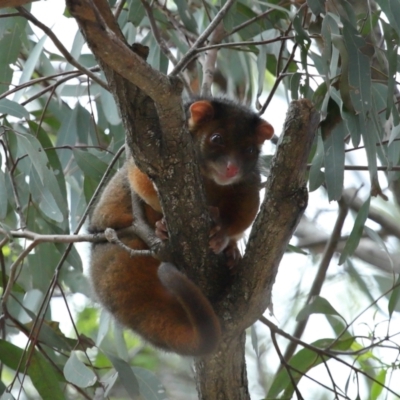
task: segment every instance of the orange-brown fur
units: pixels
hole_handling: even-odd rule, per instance
[[[130,257],[129,253],[117,245],[109,243],[93,244],[91,263],[91,277],[97,297],[122,324],[134,330],[151,343],[163,349],[183,354],[196,355],[205,354],[214,351],[220,336],[220,325],[210,303],[197,287],[171,264],[163,263],[149,256]],[[246,109],[225,100],[201,99],[192,103],[188,110],[188,124],[194,140],[203,177],[208,204],[219,209],[218,228],[209,242],[215,252],[227,251],[228,257],[227,243],[236,246],[236,239],[250,226],[258,210],[260,177],[255,163],[261,143],[272,136],[273,130],[271,126]],[[135,191],[145,202],[145,217],[152,227],[162,216],[156,190],[151,180],[136,167],[132,160],[128,160],[125,165],[112,179],[103,192],[92,214],[90,232],[102,232],[108,227],[118,229],[130,226],[132,221],[131,189]],[[147,249],[145,243],[135,235],[122,238],[123,243],[134,249]],[[250,132],[234,135],[235,125],[244,124],[241,120],[246,118],[250,120],[242,126]],[[242,154],[240,149],[253,146],[257,149],[257,153]],[[216,140],[214,131],[223,134],[223,145],[212,143]],[[232,115],[224,115],[225,110]],[[223,157],[218,157],[218,150]]]

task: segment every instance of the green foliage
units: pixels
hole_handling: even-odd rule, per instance
[[[115,324],[110,315],[95,308],[85,268],[88,263],[88,244],[77,247],[70,238],[83,233],[91,205],[104,177],[113,174],[124,161],[120,151],[125,139],[123,121],[111,93],[83,73],[83,67],[91,69],[101,80],[105,80],[76,25],[66,25],[65,34],[56,35],[80,65],[76,69],[54,43],[54,39],[12,8],[0,8],[0,284],[3,300],[0,351],[1,372],[0,399],[19,398],[21,389],[28,398],[58,399],[69,398],[114,398],[113,389],[122,388],[124,398],[166,399],[165,390],[154,373],[161,363],[155,350],[145,347],[138,338]],[[336,8],[321,0],[295,2],[239,0],[235,2],[222,20],[225,32],[217,55],[214,91],[256,105],[261,110],[279,97],[311,99],[321,114],[321,124],[310,159],[309,190],[323,194],[324,204],[314,202],[309,209],[316,221],[328,203],[341,199],[349,177],[348,164],[365,163],[370,179],[351,174],[352,184],[366,187],[366,199],[347,229],[350,233],[340,251],[338,273],[327,274],[327,281],[346,277],[346,301],[338,301],[324,284],[321,294],[306,304],[294,304],[290,321],[302,321],[324,316],[334,337],[321,333],[311,346],[301,348],[287,360],[288,366],[278,371],[278,364],[268,366],[268,387],[263,388],[268,398],[290,398],[306,384],[304,376],[324,365],[329,369],[332,358],[346,360],[347,384],[340,389],[340,397],[363,398],[380,399],[399,393],[390,376],[400,367],[396,354],[390,362],[381,360],[379,350],[391,339],[395,354],[399,347],[398,339],[393,339],[392,326],[398,321],[400,289],[398,254],[400,234],[386,223],[390,219],[398,223],[400,216],[394,201],[396,190],[382,189],[395,187],[399,183],[400,125],[397,84],[400,67],[398,50],[400,42],[400,0],[380,0],[369,2],[339,0]],[[160,36],[179,62],[221,9],[225,1],[152,1],[152,15],[148,16],[141,0],[127,0],[120,11],[117,21],[129,44],[138,41],[150,48],[148,64],[166,74],[173,66],[152,32],[151,16],[157,25]],[[391,267],[366,274],[356,254],[367,234]],[[210,42],[205,40],[183,75],[194,92],[203,82],[202,68]],[[359,314],[370,312],[367,335],[357,333]],[[318,250],[292,244],[289,251],[312,256],[318,261]],[[377,212],[381,218],[373,217],[375,195],[392,200]],[[253,327],[251,339],[260,364],[262,360],[262,345]],[[312,398],[320,398],[339,390],[331,381]],[[54,22],[33,6],[26,5],[49,28]],[[387,332],[378,334],[378,315],[387,322]],[[272,121],[276,108],[269,106],[264,117]],[[372,219],[383,229],[365,228],[365,224]],[[384,263],[367,257],[363,259],[378,268]],[[265,171],[269,168],[272,156],[263,157]],[[386,176],[378,174],[379,167],[391,169]],[[331,217],[324,227],[326,235],[333,225]],[[284,301],[290,308],[292,297],[284,292]],[[65,9],[63,22],[73,20]],[[70,46],[66,44],[69,36],[75,38]]]

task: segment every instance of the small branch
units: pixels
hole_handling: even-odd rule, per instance
[[[319,355],[325,355],[343,364],[348,367],[352,370],[363,375],[368,379],[376,383],[387,390],[391,393],[398,397],[400,396],[400,391],[398,394],[362,370],[347,362],[336,355],[336,354],[329,350],[322,349],[307,343],[287,333],[281,329],[269,320],[263,316],[259,320],[263,323],[272,331],[287,339],[292,342],[294,342],[299,345],[312,351]]]
[[[163,38],[159,30],[155,20],[152,7],[148,4],[146,0],[141,0],[141,2],[144,7],[150,23],[151,29],[156,40],[160,48],[163,53],[171,62],[175,66],[178,62],[176,58],[173,54]],[[188,83],[182,74],[178,74],[184,85],[188,93],[192,93],[190,87]]]
[[[355,171],[369,171],[369,167],[367,166],[348,165],[344,165],[344,170]],[[377,166],[377,170],[380,171],[384,171],[388,172],[393,171],[400,171],[400,166],[390,166],[392,167],[386,166]],[[312,164],[308,164],[307,167],[309,169],[311,168]]]
[[[155,20],[152,7],[148,4],[146,0],[141,0],[141,2],[145,10],[148,17],[153,34],[161,50],[172,63],[175,67],[178,61],[172,53],[170,49],[167,45],[162,37]]]
[[[233,28],[230,32],[226,33],[224,37],[228,37],[239,31],[243,29],[260,19],[266,16],[270,13],[275,11],[275,9],[273,8],[271,8],[266,11],[248,20],[247,20],[241,24],[240,24]],[[279,5],[283,3],[284,2],[280,2]]]
[[[136,250],[131,248],[127,246],[121,241],[119,239],[115,230],[111,228],[107,228],[104,233],[105,237],[107,240],[109,242],[117,245],[129,253],[131,257],[138,256],[153,256],[153,254],[151,250]]]
[[[50,91],[53,91],[58,86],[63,83],[74,78],[84,74],[81,72],[74,71],[76,75],[63,78],[59,80],[53,84],[46,87],[31,97],[21,103],[21,105],[25,105],[37,99],[38,98],[42,97],[42,95]]]
[[[29,230],[21,230],[23,231],[15,230],[7,231],[1,228],[0,229],[0,234],[16,239],[26,239],[32,241],[36,243],[36,245],[42,243],[69,243],[90,242],[95,243],[100,242],[108,240],[107,239],[104,234],[99,233],[93,234],[83,234],[79,235],[73,234],[64,234],[66,235],[58,234],[48,234],[50,235],[36,233]],[[129,234],[133,231],[128,229],[131,228],[127,228],[118,232],[120,236]]]
[[[158,1],[154,1],[153,0],[152,5],[154,5],[164,14],[166,18],[175,29],[177,32],[181,33],[183,37],[182,41],[185,40],[189,39],[194,42],[197,38],[197,35],[185,28],[174,16],[174,14],[165,6],[166,2],[165,1],[163,6]]]
[[[9,150],[9,148],[6,135],[4,137],[4,142],[2,141],[5,153],[7,169],[9,170],[9,174],[11,186],[13,191],[14,199],[16,207],[16,213],[18,214],[20,227],[23,229],[26,227],[26,222],[25,217],[21,203],[19,199],[19,195],[15,181],[14,176],[14,172],[16,165]]]
[[[50,37],[54,44],[69,63],[90,77],[94,81],[102,87],[108,91],[108,85],[89,69],[80,64],[67,50],[54,33],[54,32],[40,21],[35,18],[32,14],[22,7],[17,7],[18,12],[24,17],[42,30],[46,35]]]
[[[36,247],[38,243],[34,240],[28,247],[19,254],[17,258],[10,267],[9,278],[1,300],[1,303],[4,308],[6,308],[7,301],[9,296],[11,292],[11,290],[14,284],[17,272],[17,269],[20,264],[24,259],[32,250],[32,249]]]
[[[207,96],[211,96],[211,87],[214,80],[214,75],[215,69],[218,50],[215,48],[206,52],[205,57],[203,65],[203,82],[201,92],[202,95]],[[220,22],[212,34],[210,42],[211,45],[218,44],[222,39],[225,32],[224,27],[222,22]]]
[[[325,280],[327,270],[341,236],[341,231],[348,212],[348,207],[346,202],[343,198],[338,202],[339,206],[339,212],[333,231],[327,244],[315,278],[306,302],[307,305],[314,297],[320,294],[322,286]],[[293,334],[294,337],[300,338],[302,335],[308,322],[308,317],[303,320],[299,321]],[[297,345],[293,340],[286,349],[284,358],[287,362],[292,357],[295,352]]]
[[[197,54],[211,49],[215,49],[244,46],[250,46],[254,45],[255,46],[268,44],[278,42],[294,39],[294,36],[279,36],[279,37],[271,39],[259,41],[248,41],[236,42],[216,44],[210,44],[209,46],[199,47],[196,51]]]
[[[196,51],[209,36],[217,27],[229,10],[229,9],[233,4],[236,0],[227,0],[223,7],[222,7],[213,20],[200,36],[198,38],[189,50],[185,55],[178,63],[170,74],[170,76],[175,76],[179,74],[185,67],[190,61],[193,56],[195,55]]]
[[[79,71],[67,71],[65,72],[60,73],[33,79],[20,85],[16,85],[15,87],[0,95],[0,99],[5,98],[18,91],[26,88],[38,83],[46,82],[50,80],[52,80],[60,76],[71,75],[73,75],[68,78],[71,79],[83,74]],[[98,67],[95,68],[98,70]]]
[[[276,79],[267,99],[259,112],[260,116],[264,113],[272,99],[281,81],[284,77],[294,57],[298,46],[298,42],[294,44],[292,51],[285,65],[281,71],[279,71],[280,66],[282,59],[285,43],[285,41],[282,41],[278,57],[276,69],[276,75],[277,79]],[[292,20],[285,32],[284,36],[288,36],[288,34],[292,28]],[[307,4],[305,3],[298,8],[297,13]]]
[[[118,160],[121,155],[125,150],[125,146],[123,144],[114,156],[107,168],[92,197],[87,206],[85,211],[80,220],[74,234],[78,233],[83,225],[88,215],[90,210],[100,193],[108,179],[110,175],[115,164]]]
[[[380,211],[374,207],[370,207],[367,218],[379,224],[388,234],[393,235],[400,239],[400,226],[398,222],[392,218],[388,217]],[[356,189],[348,189],[344,191],[343,195],[346,200],[351,208],[357,212],[359,211],[364,202],[360,198],[356,196],[357,192]]]
[[[276,334],[275,332],[271,330],[271,338],[274,346],[282,365],[284,366],[288,374],[293,387],[299,400],[301,399],[303,400],[303,398],[297,386],[297,384],[292,374],[291,369],[292,368],[286,361],[281,352],[278,344],[276,338]]]
[[[114,15],[117,21],[123,9],[125,4],[126,4],[126,0],[120,0],[118,4],[116,4]]]
[[[264,113],[272,99],[281,81],[285,76],[290,64],[294,58],[295,52],[299,44],[295,43],[293,47],[292,52],[286,63],[286,64],[280,73],[276,75],[277,77],[267,99],[262,107],[259,112],[260,116]],[[282,42],[281,50],[282,49],[283,49],[284,42]]]

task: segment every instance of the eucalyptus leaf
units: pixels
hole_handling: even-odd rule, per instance
[[[47,35],[43,35],[41,39],[37,43],[34,48],[30,51],[29,56],[25,63],[23,71],[19,81],[19,85],[28,82],[31,78],[37,64],[39,60],[40,56],[43,51],[44,44],[47,38]],[[25,90],[20,90],[16,92],[13,98],[13,101],[18,102],[23,95]]]
[[[8,206],[6,186],[5,176],[4,172],[0,169],[0,199],[2,199],[0,202],[0,221],[5,219],[7,212]]]
[[[36,350],[32,351],[32,347],[25,355],[31,354],[29,363],[27,363],[28,367],[28,374],[40,396],[44,400],[64,400],[65,398],[60,386],[60,381],[63,381],[61,374],[55,371],[54,366],[40,353]]]
[[[362,235],[366,219],[367,219],[369,211],[370,203],[371,198],[369,197],[364,203],[361,207],[359,211],[355,220],[353,228],[343,250],[339,260],[339,264],[342,264],[347,258],[353,254],[359,243]]]
[[[64,366],[63,372],[66,379],[68,381],[79,387],[84,388],[94,385],[97,380],[97,378],[93,371],[89,368],[77,357],[77,352],[73,351]]]
[[[304,306],[303,308],[298,314],[295,321],[301,321],[306,319],[312,314],[320,314],[335,315],[343,318],[325,298],[319,296],[315,296],[310,303]]]
[[[338,200],[341,198],[343,189],[344,175],[344,166],[345,154],[344,149],[345,127],[344,122],[340,121],[334,128],[333,131],[328,133],[322,127],[322,134],[324,138],[323,142],[324,146],[324,152],[325,180],[327,187],[329,201]]]
[[[289,365],[294,368],[290,371],[293,379],[297,384],[306,372],[329,359],[329,356],[321,357],[315,352],[306,348],[304,348],[296,353],[289,361]],[[284,368],[274,377],[266,399],[277,399],[280,393],[284,392],[284,394],[278,398],[290,399],[294,391],[293,385],[286,368]],[[315,347],[323,349],[332,346],[331,349],[335,349],[344,351],[349,349],[354,341],[354,338],[351,337],[343,340],[329,339],[321,339],[311,344]]]
[[[157,378],[155,374],[148,370],[142,368],[136,367],[132,367],[132,371],[133,371],[136,377],[139,384],[140,393],[142,400],[168,400],[165,389],[161,381]]]
[[[394,288],[391,294],[390,295],[388,306],[389,315],[392,316],[393,313],[397,308],[399,304],[400,296],[400,275],[397,280]]]
[[[132,399],[136,399],[140,394],[139,384],[137,378],[132,370],[131,366],[125,361],[117,357],[110,354],[106,354],[109,359],[118,373],[119,378],[121,383],[128,393]]]
[[[0,114],[7,114],[14,117],[22,119],[23,118],[28,119],[31,117],[30,116],[27,110],[21,105],[14,101],[10,100],[6,98],[2,98],[4,99],[0,99]]]

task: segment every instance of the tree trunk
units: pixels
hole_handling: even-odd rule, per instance
[[[249,400],[250,398],[248,387],[247,375],[245,359],[245,343],[246,335],[244,331],[242,334],[234,338],[230,341],[221,343],[219,351],[210,356],[197,360],[195,365],[196,369],[196,382],[199,395],[199,400]]]

